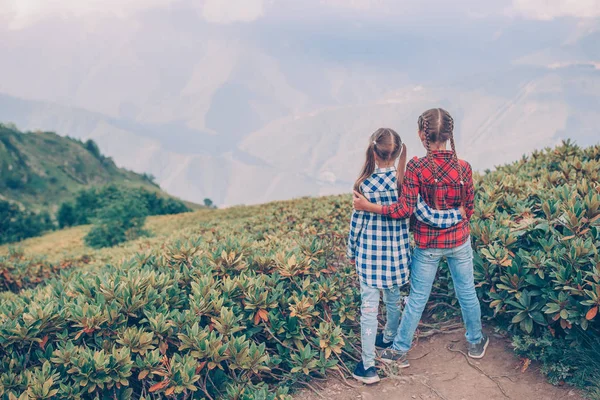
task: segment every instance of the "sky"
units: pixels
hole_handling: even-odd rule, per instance
[[[245,23],[259,20],[272,13],[285,14],[287,10],[296,18],[310,18],[310,14],[326,10],[343,13],[348,12],[355,12],[385,15],[432,9],[456,9],[468,12],[474,17],[482,17],[490,14],[538,20],[550,20],[561,17],[596,18],[600,16],[600,0],[515,0],[481,1],[463,0],[448,2],[444,0],[428,1],[382,0],[304,0],[299,14],[296,0],[198,0],[191,1],[200,16],[207,22],[217,24]],[[61,16],[65,18],[87,18],[107,14],[126,19],[134,18],[136,14],[150,9],[170,6],[182,0],[0,0],[0,15],[12,29],[21,29],[51,16]]]
[[[382,123],[413,134],[415,115],[438,104],[450,108],[457,122],[457,135],[462,136],[461,152],[473,158],[476,168],[487,168],[536,148],[552,145],[566,135],[588,145],[597,135],[597,111],[600,103],[600,0],[86,0],[0,0],[0,51],[9,62],[0,63],[0,120],[14,122],[24,130],[52,130],[64,135],[97,140],[103,152],[115,158],[117,164],[141,172],[151,172],[169,192],[190,200],[213,198],[219,205],[266,201],[284,196],[315,195],[328,188],[319,177],[338,176],[338,190],[345,191],[363,154],[362,139]],[[257,187],[268,180],[270,189],[256,192],[250,201],[239,187],[240,180]],[[520,139],[497,146],[495,140],[498,133]],[[303,163],[288,165],[287,161],[302,153]],[[419,143],[412,143],[412,151],[420,152]]]

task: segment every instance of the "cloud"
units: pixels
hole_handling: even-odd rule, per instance
[[[331,6],[348,8],[352,9],[361,10],[367,10],[372,9],[376,7],[386,6],[390,1],[382,0],[321,0],[321,3]]]
[[[593,18],[600,18],[600,0],[513,0],[512,5],[511,14],[515,14],[526,18],[542,20],[551,20],[560,17]]]
[[[236,22],[250,22],[259,18],[264,15],[264,7],[265,5],[263,0],[205,0],[202,9],[201,13],[204,19],[209,22],[214,23],[224,24]]]
[[[265,0],[0,0],[0,20],[8,21],[10,29],[20,29],[31,25],[45,18],[58,16],[79,18],[89,15],[107,14],[122,18],[129,17],[139,11],[168,5],[177,2],[186,1],[192,4],[199,4],[200,14],[207,22],[223,24],[235,22],[249,22],[260,18],[265,13]],[[270,0],[271,2],[280,0]]]
[[[176,0],[0,0],[0,17],[10,20],[9,25],[11,29],[19,29],[30,25],[48,16],[79,17],[91,14],[111,14],[121,18],[126,17],[140,10],[167,5]]]
[[[90,15],[111,15],[121,18],[129,17],[142,10],[158,7],[163,7],[173,3],[185,3],[197,5],[201,17],[209,23],[224,24],[239,22],[252,22],[277,9],[277,15],[287,15],[301,19],[308,15],[321,13],[325,11],[367,13],[374,16],[385,16],[428,15],[433,9],[437,15],[449,12],[462,13],[470,17],[479,17],[483,18],[496,15],[516,16],[528,19],[549,20],[559,17],[568,16],[586,19],[591,17],[600,18],[600,0],[502,0],[482,3],[478,0],[460,0],[450,3],[443,0],[426,0],[419,2],[404,0],[0,0],[0,21],[13,29],[19,29],[33,24],[47,17],[73,17],[78,18]]]

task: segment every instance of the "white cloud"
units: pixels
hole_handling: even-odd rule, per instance
[[[367,12],[376,15],[422,15],[432,9],[442,13],[451,10],[462,12],[471,17],[484,17],[504,13],[529,19],[548,20],[563,16],[569,16],[588,19],[592,17],[600,18],[600,0],[504,0],[482,3],[476,0],[459,0],[450,4],[442,0],[426,0],[419,2],[404,0],[0,0],[0,21],[7,24],[13,29],[23,28],[47,17],[57,16],[78,18],[94,14],[113,15],[122,18],[129,17],[141,10],[168,5],[177,2],[185,2],[198,5],[199,14],[205,20],[211,23],[223,24],[254,21],[262,17],[272,9],[276,9],[283,15],[288,11],[293,14],[300,10],[312,13],[319,13],[326,9],[363,13]],[[302,7],[290,6],[297,1],[303,3]],[[304,17],[302,12],[297,18]]]
[[[205,20],[212,23],[219,23],[224,24],[236,22],[251,22],[263,16],[264,12],[264,0],[205,0],[202,6],[202,15]]]
[[[371,9],[375,7],[385,6],[390,1],[382,0],[321,0],[321,3],[331,6],[349,8],[359,10],[367,10]]]
[[[30,25],[46,17],[51,16],[80,17],[90,14],[111,14],[120,17],[126,17],[142,9],[146,9],[158,6],[167,5],[175,0],[0,0],[0,17],[8,17],[11,29],[19,29]]]
[[[560,17],[595,18],[600,17],[600,0],[513,0],[511,13],[528,18],[542,20],[551,20]]]

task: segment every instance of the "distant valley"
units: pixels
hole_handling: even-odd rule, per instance
[[[23,130],[43,129],[83,139],[92,139],[122,167],[155,175],[160,186],[169,193],[199,203],[208,197],[220,205],[251,204],[302,196],[341,193],[349,190],[362,161],[368,135],[380,126],[387,126],[397,129],[407,144],[410,154],[424,154],[416,135],[416,116],[431,105],[445,106],[455,115],[457,144],[460,155],[480,170],[516,159],[535,148],[554,145],[562,139],[571,138],[581,145],[595,144],[599,137],[600,115],[596,112],[600,107],[600,72],[570,67],[541,73],[539,69],[518,71],[500,80],[437,88],[411,87],[391,91],[372,103],[359,105],[328,107],[311,112],[278,119],[242,137],[238,142],[224,143],[222,137],[184,129],[178,125],[149,126],[80,109],[61,106],[45,102],[27,101],[4,95],[0,95],[0,120],[14,122]],[[153,135],[156,131],[162,132],[163,136]]]
[[[83,29],[75,23],[65,26],[60,18],[50,19],[37,26],[16,31],[0,27],[0,51],[11,55],[11,62],[0,64],[0,120],[14,123],[22,130],[43,130],[97,142],[102,152],[115,159],[116,164],[140,173],[152,174],[167,193],[198,203],[209,197],[220,207],[292,198],[348,192],[360,168],[369,134],[381,126],[396,128],[407,143],[411,155],[422,155],[424,151],[416,136],[416,119],[423,110],[442,105],[455,116],[458,154],[480,171],[514,160],[531,151],[570,138],[582,145],[598,143],[600,120],[600,23],[593,19],[583,25],[568,19],[549,23],[511,19],[472,20],[468,25],[457,24],[461,16],[451,15],[434,25],[420,26],[407,18],[404,25],[395,21],[352,23],[349,16],[317,17],[312,24],[291,23],[284,26],[275,17],[254,25],[217,26],[199,23],[190,13],[187,1],[166,10],[157,9],[138,16],[135,27],[118,20],[94,27],[82,42],[65,40]],[[44,63],[31,63],[37,56],[33,32],[48,37]],[[327,26],[328,33],[317,28]]]

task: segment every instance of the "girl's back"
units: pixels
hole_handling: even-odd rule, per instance
[[[461,193],[463,184],[466,190],[464,207],[468,218],[456,225],[442,230],[434,229],[419,220],[413,219],[413,229],[417,246],[421,248],[446,248],[455,247],[465,242],[470,235],[469,220],[473,212],[473,206],[474,192],[472,180],[472,170],[470,164],[463,160],[459,160],[459,164],[462,171],[458,170],[453,151],[447,150],[431,151],[431,158],[435,164],[436,172],[431,168],[429,157],[415,158],[408,162],[405,181],[407,188],[417,186],[418,192],[429,206],[442,210],[446,210],[458,207],[462,205]],[[437,176],[438,183],[434,182]]]
[[[409,224],[407,219],[393,219],[375,214],[358,211],[352,214],[352,230],[356,232],[356,264],[361,280],[370,286],[384,288],[404,285],[408,280],[408,266],[410,262],[410,252],[408,232]],[[394,204],[398,199],[396,168],[390,167],[388,168],[377,168],[374,173],[363,182],[360,188],[364,196],[372,202],[382,205]]]

